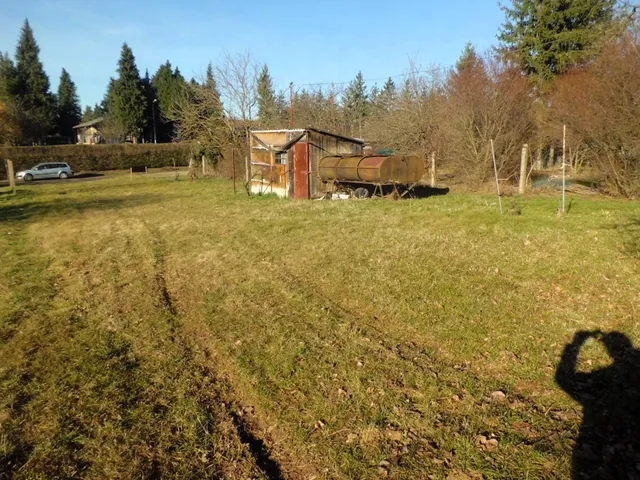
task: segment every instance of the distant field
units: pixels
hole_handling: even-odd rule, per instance
[[[616,330],[640,344],[640,206],[636,203],[575,196],[568,216],[557,217],[558,198],[518,198],[521,215],[498,215],[494,197],[456,194],[419,200],[294,201],[232,193],[231,183],[220,180],[188,181],[183,178],[109,177],[97,182],[21,186],[17,196],[0,195],[0,478],[415,478],[570,478],[572,452],[581,420],[581,408],[555,384],[554,376],[563,348],[578,330]],[[607,363],[606,353],[594,342],[588,344],[581,363],[588,370]]]

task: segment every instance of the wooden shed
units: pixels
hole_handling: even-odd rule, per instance
[[[299,199],[319,198],[325,193],[318,175],[318,163],[323,156],[347,154],[362,154],[364,141],[346,137],[313,128],[305,129],[275,130],[260,130],[250,131],[249,137],[250,163],[250,180],[251,192],[259,194],[274,193],[280,196]]]

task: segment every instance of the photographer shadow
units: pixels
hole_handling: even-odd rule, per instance
[[[556,380],[559,386],[583,406],[583,421],[573,454],[572,469],[574,479],[609,479],[640,480],[640,350],[636,349],[628,337],[620,332],[605,333],[581,331],[576,334],[572,342],[565,347],[560,364],[556,372]],[[603,343],[613,361],[612,365],[590,372],[578,372],[577,365],[580,351],[588,338],[593,338]]]

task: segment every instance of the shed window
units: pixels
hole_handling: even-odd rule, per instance
[[[288,152],[282,152],[276,154],[276,164],[279,164],[286,165],[288,160]]]

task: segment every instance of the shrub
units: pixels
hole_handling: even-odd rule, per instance
[[[68,162],[75,171],[98,171],[126,169],[136,165],[144,165],[151,168],[188,165],[191,148],[190,143],[174,143],[170,144],[126,144],[104,145],[70,145],[23,147],[0,147],[0,159],[12,159],[16,171],[30,167],[37,163],[50,162]],[[4,162],[0,160],[0,177],[6,178]]]

